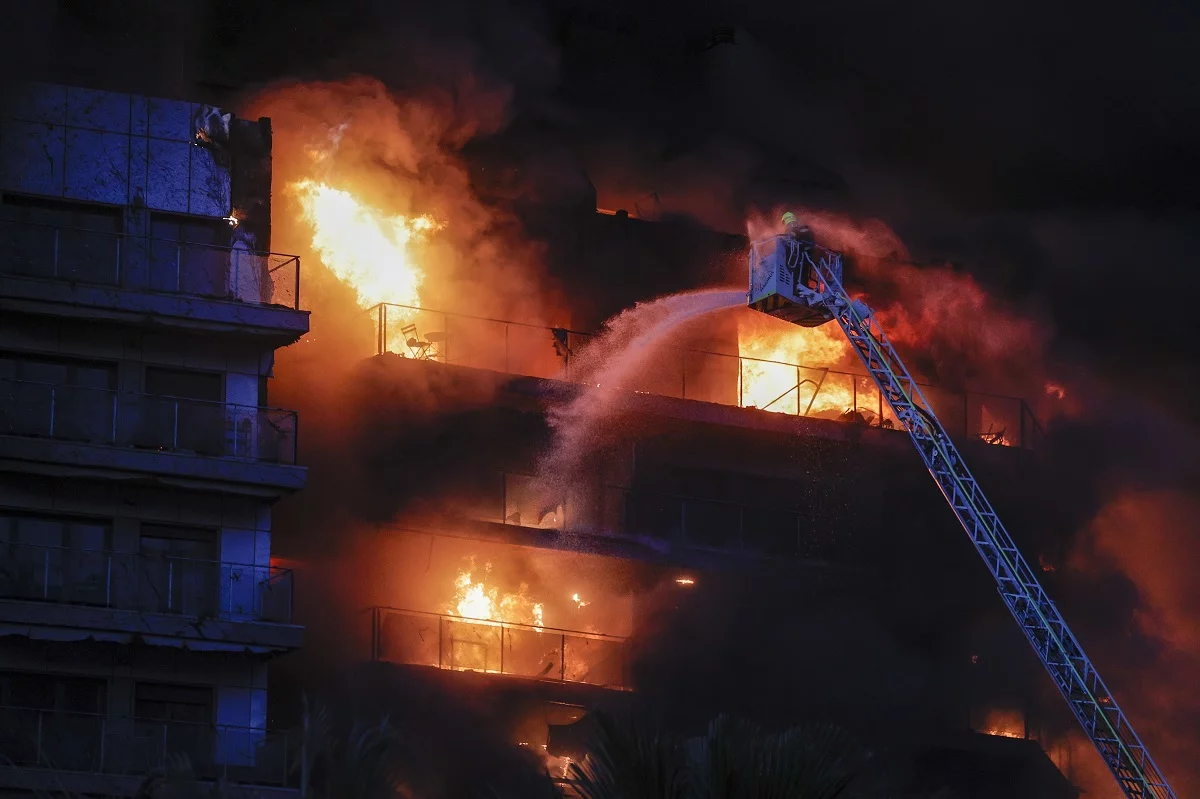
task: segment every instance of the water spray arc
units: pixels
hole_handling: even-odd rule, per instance
[[[841,255],[782,234],[753,243],[749,254],[749,307],[800,325],[815,326],[836,320],[862,361],[996,581],[1001,596],[1128,799],[1177,799],[1174,793],[1059,612],[1024,559],[868,306],[849,297],[842,284]]]

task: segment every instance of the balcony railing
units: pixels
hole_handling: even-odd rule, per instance
[[[693,549],[740,553],[755,556],[787,556],[820,559],[837,557],[849,543],[846,535],[821,536],[817,519],[812,513],[632,488],[596,485],[576,490],[553,503],[553,489],[530,475],[505,473],[498,475],[496,484],[479,485],[471,518],[515,526],[558,530],[580,534],[653,539]]]
[[[461,671],[472,671],[544,680],[590,684],[615,689],[627,688],[627,639],[613,636],[532,626],[389,608],[373,608],[372,660]]]
[[[652,370],[640,370],[623,389],[644,393],[746,408],[754,407],[793,415],[855,422],[892,429],[900,426],[869,376],[702,350],[666,348]],[[372,309],[376,330],[376,353],[394,352],[409,357],[533,377],[574,381],[573,356],[596,336],[550,327],[475,317],[394,304],[381,304]],[[995,444],[1032,449],[1039,448],[1043,431],[1026,402],[1020,398],[943,389],[921,384],[922,392],[949,433]]]
[[[298,309],[300,268],[298,256],[251,251],[243,248],[214,246],[21,222],[0,221],[0,272],[11,276],[40,278],[75,283],[172,294]]]
[[[294,411],[130,393],[77,386],[6,380],[0,380],[0,434],[24,436],[163,452],[169,452],[282,464],[295,464],[298,418]]]
[[[294,783],[286,734],[257,728],[120,718],[99,715],[7,707],[0,707],[0,749],[5,765],[68,772],[77,772],[144,777],[153,770],[165,767],[177,756],[186,756],[198,779],[288,787]]]
[[[238,621],[259,621],[288,624],[292,619],[293,573],[287,569],[141,553],[125,553],[0,542],[0,598],[35,601],[177,615],[194,618],[216,618]]]

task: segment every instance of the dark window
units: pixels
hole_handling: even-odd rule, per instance
[[[219,603],[220,573],[216,532],[212,530],[151,525],[143,524],[140,533],[137,584],[139,609],[148,612],[173,613],[195,617],[210,617],[216,615]]]
[[[79,604],[105,605],[109,598],[108,554],[111,544],[111,525],[105,520],[72,519],[0,513],[0,596],[30,600],[40,600]]]
[[[67,713],[101,714],[105,712],[107,683],[103,679],[16,672],[0,672],[0,706],[26,708]]]
[[[222,374],[153,367],[147,367],[145,374],[145,393],[149,395],[141,414],[141,422],[150,438],[146,441],[148,446],[160,446],[177,451],[216,456],[225,455],[227,427],[226,410],[222,403],[224,391]]]
[[[116,366],[108,363],[45,358],[0,353],[0,433],[112,444],[115,396],[111,390],[116,384]]]
[[[6,195],[0,203],[0,244],[5,254],[3,270],[18,275],[115,285],[119,280],[120,240],[123,224],[121,210],[113,207],[65,202]]]
[[[157,290],[176,292],[214,298],[227,298],[231,291],[229,280],[229,266],[230,226],[222,220],[159,214],[151,214],[151,287]]]
[[[204,372],[156,367],[146,367],[145,378],[145,393],[157,396],[178,398],[209,402],[223,402],[223,375],[219,373]]]
[[[213,692],[212,687],[204,687],[151,683],[136,683],[134,717],[141,720],[206,724],[212,722]]]

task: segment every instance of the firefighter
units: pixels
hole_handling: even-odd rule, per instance
[[[813,244],[813,235],[811,229],[806,225],[798,221],[797,217],[794,213],[789,211],[783,214],[782,221],[785,228],[785,232],[796,240],[810,246]]]

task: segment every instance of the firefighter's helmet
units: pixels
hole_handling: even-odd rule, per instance
[[[783,214],[782,222],[785,226],[794,224],[798,221],[794,213],[789,211]]]

